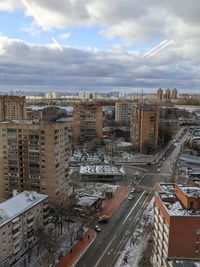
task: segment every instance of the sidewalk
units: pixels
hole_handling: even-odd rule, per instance
[[[57,267],[69,267],[73,266],[76,262],[81,256],[90,244],[91,244],[95,237],[96,232],[92,229],[89,229],[83,236],[83,240],[78,241],[72,248],[72,250],[67,253],[56,266]]]
[[[97,216],[108,215],[110,217],[128,195],[130,193],[131,189],[130,187],[126,186],[119,186],[117,190],[113,193],[113,197],[109,199],[104,200],[104,206],[101,211],[97,214]]]
[[[75,264],[79,259],[87,248],[93,241],[96,235],[96,233],[93,229],[89,229],[84,235],[82,240],[78,241],[72,248],[72,250],[67,253],[56,266],[57,267],[70,267],[75,266]],[[117,190],[113,193],[113,197],[109,199],[104,200],[104,206],[102,210],[96,215],[99,216],[106,214],[110,217],[123,201],[128,195],[131,190],[131,188],[126,186],[119,186]]]

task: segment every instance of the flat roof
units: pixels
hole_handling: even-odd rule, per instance
[[[36,192],[23,191],[25,192],[20,193],[13,197],[1,203],[0,204],[0,226],[6,222],[14,218],[25,211],[25,210],[29,209],[33,206],[39,203],[45,199],[49,197],[48,196],[43,194],[40,194]]]
[[[193,155],[185,154],[181,154],[179,160],[185,161],[191,163],[200,164],[200,157],[195,156]]]
[[[76,204],[80,206],[85,206],[83,207],[87,206],[90,207],[100,198],[97,196],[81,196],[80,198],[79,196],[78,202]]]
[[[200,210],[188,210],[183,207],[178,199],[175,194],[176,193],[162,192],[158,192],[157,195],[170,216],[200,216]]]
[[[179,188],[184,192],[187,197],[200,198],[200,188],[197,186],[189,186],[179,185]]]
[[[122,166],[110,165],[85,165],[80,167],[80,174],[85,175],[83,174],[94,175],[125,175],[125,172],[123,167]]]

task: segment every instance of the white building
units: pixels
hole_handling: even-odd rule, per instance
[[[0,204],[0,255],[0,267],[6,267],[11,266],[11,264],[21,258],[23,254],[24,254],[34,246],[36,242],[35,234],[37,227],[46,225],[48,221],[48,196],[34,192],[25,191],[19,194],[18,194],[4,202]]]

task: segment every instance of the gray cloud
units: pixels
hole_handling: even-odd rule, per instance
[[[200,34],[200,17],[198,13],[200,9],[200,0],[191,1],[185,0],[133,0],[56,0],[32,0],[31,5],[48,28],[55,28],[73,25],[98,25],[101,35],[106,38],[112,38],[117,37],[128,42],[130,49],[136,44],[152,43],[152,47],[156,44],[155,40],[174,39],[175,43],[149,59],[140,58],[145,51],[140,52],[133,49],[128,51],[129,47],[123,48],[117,44],[108,50],[85,49],[69,47],[64,47],[63,54],[49,45],[43,46],[28,44],[21,40],[11,39],[4,36],[0,36],[0,86],[43,86],[49,87],[53,86],[65,88],[89,88],[94,89],[123,87],[132,88],[143,87],[148,88],[161,87],[178,87],[184,90],[199,90],[200,68],[200,50],[199,46]],[[16,8],[22,8],[27,15],[25,8],[19,1],[11,0],[1,0],[0,5],[0,10],[12,10]]]
[[[8,87],[20,87],[25,88],[34,87],[40,88],[40,86],[48,88],[84,89],[84,88],[101,90],[107,88],[113,89],[122,88],[154,88],[162,86],[165,87],[176,87],[182,90],[186,90],[192,88],[194,91],[199,89],[198,84],[200,77],[200,57],[195,57],[195,64],[192,59],[193,55],[197,55],[198,47],[194,46],[184,46],[176,53],[178,44],[170,48],[171,52],[157,54],[155,58],[151,58],[147,60],[142,59],[140,53],[136,52],[125,52],[119,49],[113,50],[80,49],[68,47],[64,47],[64,52],[62,53],[56,49],[50,46],[42,46],[24,43],[23,41],[0,36],[0,82],[1,88]]]

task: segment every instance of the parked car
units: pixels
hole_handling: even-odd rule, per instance
[[[103,215],[98,218],[98,222],[101,222],[99,223],[104,222],[108,222],[109,216],[105,215]]]
[[[134,197],[131,193],[128,197],[128,200],[130,200],[134,199]]]
[[[95,225],[94,229],[95,229],[96,232],[100,232],[101,231],[101,227],[100,229],[99,225]]]
[[[140,193],[141,191],[141,189],[140,188],[136,188],[135,191],[136,193]]]
[[[157,172],[160,172],[160,168],[159,169],[158,167]]]

